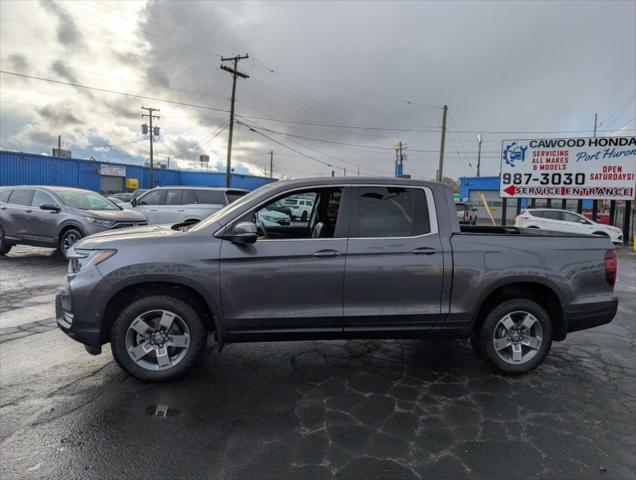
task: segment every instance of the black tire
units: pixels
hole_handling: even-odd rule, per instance
[[[68,258],[68,249],[75,243],[80,240],[83,236],[79,229],[75,228],[70,228],[65,230],[59,239],[58,248],[64,257],[64,258]]]
[[[199,358],[205,346],[207,335],[205,329],[198,313],[186,303],[174,297],[165,295],[157,295],[136,300],[122,311],[113,324],[111,331],[111,349],[115,360],[128,374],[144,382],[164,382],[174,380],[184,375]],[[189,332],[189,344],[185,353],[178,363],[163,370],[152,370],[141,366],[133,360],[128,352],[128,348],[126,343],[128,330],[131,325],[138,317],[146,312],[164,309],[175,314],[185,323]]]
[[[0,226],[0,255],[4,255],[6,254],[12,249],[13,245],[6,242],[4,234],[4,230]]]
[[[488,314],[479,330],[473,334],[471,341],[477,357],[484,361],[487,365],[507,374],[525,374],[539,366],[545,359],[549,352],[552,343],[553,329],[549,316],[543,307],[531,299],[517,298],[505,301],[494,307]],[[500,320],[514,312],[527,312],[536,319],[541,329],[541,344],[530,359],[519,363],[510,363],[503,359],[495,350],[494,339]],[[525,347],[529,353],[532,349]]]

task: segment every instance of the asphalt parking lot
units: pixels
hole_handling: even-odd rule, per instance
[[[101,356],[92,357],[55,327],[52,296],[62,282],[67,266],[60,256],[47,249],[17,247],[0,262],[0,470],[1,478],[78,478],[343,479],[380,478],[400,479],[525,478],[572,479],[636,479],[636,382],[635,377],[636,255],[625,248],[619,251],[619,314],[611,324],[570,335],[565,342],[555,343],[545,365],[523,378],[491,374],[474,356],[465,342],[391,341],[361,341],[262,343],[227,346],[220,355],[210,341],[205,359],[185,380],[170,384],[143,384],[127,376],[112,360],[108,347]]]

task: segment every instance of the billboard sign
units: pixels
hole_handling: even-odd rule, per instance
[[[124,166],[105,164],[100,164],[100,175],[107,176],[111,176],[126,177],[126,167]]]
[[[209,155],[200,154],[200,162],[203,163],[209,163],[210,159]]]
[[[502,145],[500,180],[500,197],[505,198],[601,199],[612,200],[634,200],[636,192],[636,137],[621,136],[616,137],[565,138],[518,140],[503,140]]]

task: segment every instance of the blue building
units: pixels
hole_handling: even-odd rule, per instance
[[[13,185],[49,185],[75,187],[106,193],[120,192],[137,188],[149,188],[150,169],[143,166],[68,158],[63,158],[19,152],[13,152],[0,150],[0,186]],[[155,184],[160,186],[177,185],[225,186],[225,172],[196,172],[154,168]],[[231,187],[253,190],[263,185],[278,180],[263,177],[239,174],[232,174]]]

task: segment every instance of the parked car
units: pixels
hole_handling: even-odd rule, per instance
[[[122,192],[118,193],[114,193],[107,198],[111,199],[114,198],[119,200],[123,203],[129,203],[133,198],[134,193],[130,192]],[[140,194],[142,193],[144,192],[140,192]]]
[[[290,216],[277,210],[269,209],[264,208],[255,213],[255,217],[256,221],[254,222],[258,225],[263,225],[266,227],[275,227],[281,225],[291,225],[292,221]]]
[[[312,213],[314,203],[313,199],[302,197],[294,197],[283,200],[283,206],[289,208],[293,217],[291,218],[300,220],[304,222],[308,220]]]
[[[195,223],[207,217],[247,193],[247,190],[215,187],[195,187],[176,186],[172,187],[158,187],[145,192],[130,202],[133,208],[145,214],[150,224]]]
[[[21,244],[57,248],[66,256],[70,247],[82,237],[103,231],[147,224],[145,216],[138,212],[124,210],[98,193],[92,191],[62,187],[32,186],[0,187],[0,254],[7,254],[14,245]]]
[[[465,224],[476,225],[478,216],[477,215],[477,208],[474,207],[467,203],[461,202],[456,202],[455,205],[456,213],[458,220],[460,224]]]
[[[149,226],[123,232],[107,232],[89,237],[74,245],[65,286],[56,299],[57,325],[94,355],[100,353],[102,345],[109,342],[115,359],[129,374],[145,381],[166,381],[184,374],[204,351],[208,331],[213,331],[219,346],[233,342],[339,338],[390,338],[449,337],[470,338],[477,357],[504,373],[526,373],[544,362],[553,341],[563,341],[568,333],[608,323],[616,314],[618,301],[613,292],[617,266],[616,252],[608,238],[505,227],[460,226],[448,185],[408,179],[356,178],[295,179],[266,185],[194,225]],[[309,223],[255,225],[254,218],[278,200],[295,197],[301,193],[313,195],[316,210]]]
[[[521,214],[516,217],[515,226],[522,228],[532,228],[570,233],[589,234],[602,236],[610,238],[613,243],[623,243],[623,233],[621,229],[616,227],[595,222],[578,213],[557,209],[525,209]]]

